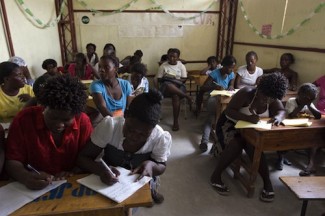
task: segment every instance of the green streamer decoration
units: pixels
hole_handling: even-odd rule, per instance
[[[59,15],[55,18],[46,23],[45,23],[35,16],[32,11],[25,3],[24,0],[15,0],[15,1],[19,8],[27,18],[34,26],[38,28],[43,29],[50,27],[54,27],[60,21],[65,5],[65,1],[62,1],[60,8]]]
[[[313,16],[321,11],[325,6],[325,2],[320,3],[308,16],[299,23],[294,26],[295,27],[289,28],[289,30],[288,31],[282,34],[276,35],[271,36],[265,35],[258,31],[257,29],[252,23],[248,17],[247,13],[243,5],[243,4],[242,0],[239,0],[239,5],[243,14],[244,17],[248,25],[256,34],[262,38],[267,39],[271,39],[269,40],[276,39],[280,39],[293,34],[294,33],[302,26],[309,22]]]

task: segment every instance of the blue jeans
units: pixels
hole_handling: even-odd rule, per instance
[[[207,103],[207,108],[208,114],[206,119],[204,122],[203,129],[203,133],[201,141],[201,143],[207,143],[209,142],[209,138],[211,130],[211,126],[213,122],[214,121],[215,121],[216,110],[217,106],[218,97],[216,96],[212,96],[214,97],[209,97]]]

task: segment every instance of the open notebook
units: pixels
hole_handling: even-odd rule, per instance
[[[120,181],[111,186],[107,185],[101,181],[99,176],[93,174],[83,178],[77,180],[77,182],[103,195],[115,201],[116,202],[120,203],[122,202],[133,194],[139,189],[151,180],[151,177],[147,177],[145,176],[137,182],[136,180],[140,174],[134,174],[132,175],[130,170],[125,169],[121,167],[117,167],[120,173],[119,180]]]
[[[49,185],[45,188],[41,190],[31,190],[27,188],[26,187],[26,186],[18,182],[13,182],[1,187],[0,190],[0,197],[2,198],[0,202],[0,216],[6,216],[25,205],[26,204],[41,196],[51,190],[58,187],[62,184],[66,182],[66,180],[63,180],[59,181],[54,181]]]
[[[262,120],[260,121],[256,124],[255,124],[245,121],[240,120],[236,123],[235,128],[239,129],[242,128],[256,128],[270,130],[272,126],[272,124],[271,123],[267,123],[267,121]]]

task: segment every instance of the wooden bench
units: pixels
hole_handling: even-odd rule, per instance
[[[297,176],[282,176],[284,177],[279,177],[282,182],[295,194],[298,199],[303,200],[303,203],[300,216],[304,216],[306,212],[307,206],[309,200],[324,200],[325,198],[325,176],[302,177]]]

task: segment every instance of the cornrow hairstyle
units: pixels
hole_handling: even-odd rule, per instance
[[[316,98],[318,93],[318,89],[314,84],[310,83],[305,83],[301,85],[298,90],[298,96],[299,94],[312,96],[315,99]]]
[[[258,57],[256,52],[254,51],[250,51],[246,54],[246,58],[250,57],[251,56],[255,56],[256,60],[258,60]]]
[[[217,57],[215,56],[211,56],[209,57],[208,57],[206,61],[207,61],[208,64],[211,64],[214,59],[217,63]]]
[[[285,53],[281,55],[284,56],[286,55],[290,60],[292,64],[295,63],[295,59],[292,53]]]
[[[48,59],[44,60],[42,64],[42,68],[45,70],[47,70],[47,66],[52,64],[54,67],[57,67],[57,62],[53,59]]]
[[[257,86],[258,91],[261,91],[264,95],[273,99],[277,99],[281,100],[284,96],[286,93],[286,92],[288,85],[288,81],[286,77],[281,73],[277,72],[269,74],[267,74],[263,75],[260,80],[260,81]]]
[[[51,109],[68,111],[74,114],[79,114],[84,110],[87,98],[86,88],[77,77],[72,77],[69,75],[65,75],[59,76],[49,78],[42,89],[42,91],[39,91],[38,100],[40,104]]]
[[[115,52],[116,50],[115,46],[111,43],[107,43],[107,45],[106,43],[103,49],[104,50],[110,48],[108,47],[112,47]]]
[[[221,63],[222,66],[231,66],[235,64],[236,64],[236,60],[235,57],[232,56],[232,55],[228,55],[224,57]]]
[[[180,57],[180,53],[181,54],[179,49],[175,48],[170,48],[167,52],[167,54],[174,53],[178,54],[178,57]]]
[[[112,55],[106,55],[108,56],[103,56],[99,59],[102,60],[108,60],[112,61],[115,67],[118,68],[119,68],[119,59],[116,57]]]
[[[134,53],[134,55],[139,56],[141,59],[143,56],[143,52],[140,50],[136,50]]]
[[[146,74],[147,70],[146,65],[145,65],[141,63],[135,63],[135,64],[131,66],[130,72],[133,73],[133,72],[139,74],[143,75],[142,76],[142,77],[146,76]]]
[[[149,124],[150,126],[154,127],[158,124],[160,116],[161,110],[161,101],[163,97],[162,95],[158,90],[154,89],[150,89],[148,93],[143,93],[134,98],[128,109],[125,114],[126,118],[131,117],[133,117],[137,119],[142,122]]]
[[[86,48],[87,48],[91,46],[93,47],[94,51],[96,51],[96,45],[92,43],[88,43],[86,46]]]
[[[0,63],[0,84],[3,84],[4,82],[4,78],[10,76],[11,73],[17,68],[19,68],[19,65],[18,64],[7,61]]]

